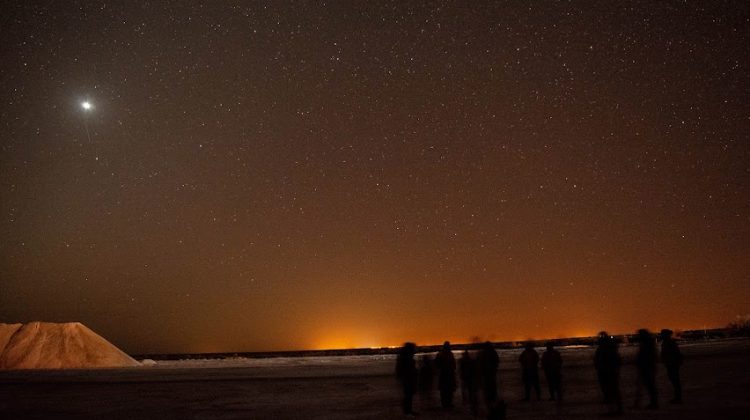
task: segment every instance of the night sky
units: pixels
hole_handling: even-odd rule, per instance
[[[633,332],[637,327],[682,329],[721,326],[750,311],[750,82],[750,4],[746,2],[426,2],[408,1],[252,2],[243,5],[190,1],[158,2],[22,1],[2,5],[0,85],[0,322],[80,321],[129,352],[193,352],[275,350],[396,345],[410,339],[420,344],[592,335],[598,331]]]

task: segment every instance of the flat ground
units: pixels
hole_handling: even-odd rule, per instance
[[[274,419],[279,418],[330,419],[377,419],[402,418],[399,406],[399,392],[393,375],[394,361],[393,356],[347,356],[248,360],[161,362],[154,366],[112,370],[24,371],[0,371],[0,419],[88,418],[133,419]],[[635,348],[623,347],[620,352],[628,363],[623,367],[621,382],[627,419],[745,419],[750,411],[750,339],[686,344],[681,347],[686,358],[682,372],[684,387],[684,405],[670,405],[671,388],[661,367],[657,379],[661,408],[655,411],[631,408],[635,399],[636,371],[631,362]],[[557,418],[564,419],[599,418],[606,408],[601,404],[592,364],[593,348],[563,349],[565,401],[561,404],[546,401],[546,385],[542,374],[543,401],[520,402],[523,392],[516,360],[521,350],[500,350],[501,368],[498,375],[501,396],[508,404],[508,419]],[[456,395],[456,407],[448,412],[438,408],[437,393],[415,396],[415,408],[423,419],[473,419],[469,408],[460,404],[460,390]]]

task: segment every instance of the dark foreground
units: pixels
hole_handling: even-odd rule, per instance
[[[86,371],[0,371],[0,419],[65,419],[70,418],[155,419],[245,419],[303,418],[324,419],[367,419],[400,418],[398,389],[392,375],[394,359],[389,356],[361,356],[254,361],[231,361],[175,362],[131,369]],[[740,340],[683,345],[686,358],[683,374],[685,404],[670,406],[671,388],[662,368],[657,375],[661,408],[655,411],[631,408],[635,397],[635,367],[629,364],[623,367],[621,382],[626,412],[620,419],[744,419],[750,411],[750,340]],[[591,360],[593,348],[563,349],[564,365],[563,374],[565,401],[561,405],[546,401],[545,383],[542,374],[543,401],[520,402],[523,392],[516,360],[521,350],[500,350],[501,364],[499,379],[501,396],[508,404],[508,418],[557,418],[561,419],[598,418],[605,409],[601,404]],[[415,397],[415,407],[423,419],[472,419],[469,408],[460,405],[460,390],[456,395],[456,407],[448,412],[438,408],[437,391],[431,396]],[[626,361],[633,356],[634,348],[622,348],[621,353]]]

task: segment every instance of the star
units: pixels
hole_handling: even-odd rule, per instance
[[[90,111],[93,107],[92,103],[88,101],[85,101],[81,103],[81,107],[86,111]]]

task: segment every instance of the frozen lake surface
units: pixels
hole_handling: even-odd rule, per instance
[[[402,418],[399,406],[399,391],[393,375],[395,358],[392,354],[363,356],[293,357],[262,359],[232,359],[164,361],[126,369],[30,371],[0,371],[0,418],[20,419],[65,418],[93,418],[226,419],[265,419],[269,418],[362,419]],[[714,418],[744,418],[750,410],[750,339],[682,344],[686,360],[682,371],[685,403],[678,406],[670,405],[671,387],[661,366],[657,378],[661,408],[656,411],[630,408],[635,398],[636,371],[632,363],[636,347],[620,347],[626,364],[622,370],[621,384],[626,412],[623,418],[644,419],[671,418],[697,419]],[[521,349],[499,350],[501,364],[498,376],[501,396],[508,404],[508,418],[598,418],[605,408],[602,404],[592,364],[593,348],[560,348],[564,361],[563,378],[565,401],[562,405],[546,401],[546,384],[541,373],[543,401],[520,402],[523,391],[517,359]],[[455,397],[456,407],[449,411],[440,410],[436,391],[429,395],[416,395],[414,404],[422,419],[472,419],[469,408],[460,404],[460,390]]]

